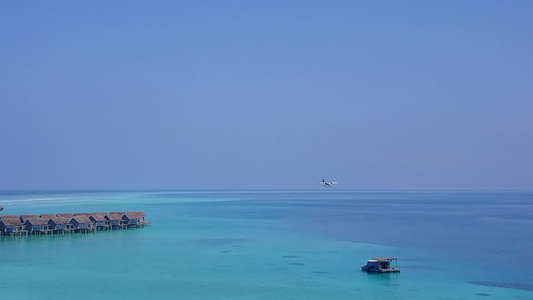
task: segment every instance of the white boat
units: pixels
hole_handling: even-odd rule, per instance
[[[387,257],[377,257],[372,259],[368,260],[366,265],[361,266],[362,270],[363,271],[371,273],[387,273],[400,272],[400,268],[397,267],[397,258]],[[395,266],[393,267],[391,262],[395,262]]]

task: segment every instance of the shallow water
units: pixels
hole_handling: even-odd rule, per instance
[[[1,215],[38,214],[68,212],[119,211],[144,211],[152,226],[146,228],[84,234],[0,238],[0,296],[21,299],[50,299],[58,296],[92,300],[97,295],[108,299],[113,297],[143,299],[151,297],[193,299],[381,299],[385,296],[397,299],[533,299],[533,257],[530,253],[533,243],[533,192],[397,192],[324,190],[319,191],[247,191],[131,192],[0,192]],[[374,256],[395,256],[400,258],[401,273],[380,275],[362,273],[359,266]]]

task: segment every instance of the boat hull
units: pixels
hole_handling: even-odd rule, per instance
[[[400,272],[400,268],[389,268],[385,269],[379,268],[369,267],[365,265],[363,266],[361,266],[362,271],[364,271],[370,273],[395,273]]]

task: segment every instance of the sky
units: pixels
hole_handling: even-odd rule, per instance
[[[186,190],[247,189],[286,190],[321,189],[320,179],[338,181],[337,190],[533,190],[533,1],[339,1],[244,1],[127,1],[0,1],[0,189],[161,189]]]

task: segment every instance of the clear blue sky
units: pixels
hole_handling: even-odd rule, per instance
[[[242,1],[0,1],[0,189],[318,189],[321,177],[340,182],[337,189],[533,189],[533,1]]]

